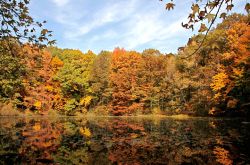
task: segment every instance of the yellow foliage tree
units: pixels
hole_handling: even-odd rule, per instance
[[[238,99],[236,95],[243,97],[244,93],[243,94],[241,88],[245,88],[247,81],[243,79],[247,79],[247,75],[248,69],[250,65],[249,61],[250,57],[249,44],[250,46],[250,27],[245,23],[234,23],[226,32],[227,46],[227,51],[222,54],[222,58],[218,68],[220,68],[216,75],[212,77],[212,82],[210,86],[215,93],[214,98],[217,101],[225,101],[228,108],[236,107],[238,103]],[[240,89],[240,93],[236,94]]]

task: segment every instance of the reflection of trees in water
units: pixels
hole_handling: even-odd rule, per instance
[[[188,123],[175,121],[157,123],[156,125],[152,124],[152,121],[148,122],[149,121],[141,122],[141,124],[136,124],[132,127],[130,123],[126,127],[124,123],[120,124],[115,123],[114,135],[111,140],[116,139],[117,143],[113,145],[109,153],[109,157],[111,161],[120,163],[121,162],[125,164],[145,164],[178,163],[193,163],[204,164],[209,163],[209,159],[200,159],[201,156],[205,157],[208,153],[209,155],[207,148],[202,148],[203,144],[199,144],[195,141],[199,147],[192,146],[195,135],[193,135],[197,132],[193,132],[192,129],[194,126],[191,122],[186,122]],[[137,127],[143,128],[132,132],[127,136],[123,136],[123,134],[118,134],[121,132],[126,132],[127,130],[131,130],[131,128],[139,128]]]
[[[89,132],[83,132],[82,131],[82,135],[79,130],[86,124],[86,121],[82,120],[81,121],[77,120],[73,122],[72,121],[52,120],[43,118],[45,119],[22,119],[13,121],[11,120],[4,120],[0,121],[1,126],[0,128],[1,132],[0,136],[2,137],[0,140],[0,164],[13,164],[22,162],[22,164],[54,164],[58,163],[65,164],[87,164],[88,158],[88,146],[90,143]],[[85,131],[89,129],[88,128],[84,127]]]
[[[54,155],[54,161],[60,164],[68,164],[66,165],[75,164],[88,164],[89,160],[88,155],[88,150],[90,143],[90,134],[86,134],[85,132],[81,131],[83,128],[88,129],[84,126],[86,125],[86,120],[77,120],[73,121],[72,120],[64,122],[63,127],[63,132],[61,141],[60,146],[57,151]]]
[[[134,154],[138,154],[135,149],[137,148],[135,147],[131,147],[137,143],[141,143],[140,139],[144,136],[146,135],[143,125],[136,123],[135,123],[120,119],[110,119],[112,120],[105,121],[101,121],[95,122],[96,126],[98,127],[97,130],[100,134],[102,131],[106,134],[100,136],[102,142],[103,141],[105,145],[104,147],[107,149],[108,154],[108,158],[113,162],[111,163],[119,163],[117,164],[124,162],[128,163],[132,163],[131,159],[132,160],[136,158]],[[136,161],[135,159],[134,162]]]
[[[57,164],[184,164],[216,164],[216,162],[222,164],[230,164],[234,163],[246,164],[249,160],[249,154],[247,154],[249,149],[248,139],[249,131],[249,125],[242,125],[236,121],[192,119],[185,120],[163,119],[115,118],[102,118],[86,119],[80,118],[53,120],[44,118],[42,119],[0,120],[0,164],[14,164],[20,162],[27,164],[46,163]]]
[[[20,158],[18,152],[21,142],[18,138],[19,138],[15,128],[16,120],[14,119],[10,121],[8,120],[10,119],[2,118],[0,120],[0,164],[13,164],[16,162],[20,162]]]
[[[225,139],[224,134],[233,130],[231,129],[226,129],[227,131],[219,132],[228,126],[218,127],[217,129],[216,123],[220,123],[222,121],[215,122],[212,127],[211,124],[208,120],[198,120],[192,121],[188,120],[184,121],[168,120],[159,120],[156,122],[153,120],[127,121],[126,121],[120,119],[112,121],[108,121],[109,125],[102,123],[99,125],[111,132],[110,136],[103,136],[103,141],[112,142],[112,146],[109,149],[109,158],[113,163],[130,164],[159,164],[163,163],[170,164],[179,164],[183,163],[200,164],[212,164],[217,160],[220,164],[218,157],[219,152],[214,152],[214,149],[220,140],[221,144],[224,139],[228,142],[233,141],[237,138],[237,134]],[[231,153],[227,153],[227,162],[232,162],[233,157],[230,156]],[[219,146],[227,152],[226,145]],[[233,150],[233,144],[229,150]]]
[[[60,123],[52,123],[47,120],[38,120],[28,119],[14,118],[12,119],[6,119],[1,120],[0,125],[1,134],[0,143],[0,150],[1,164],[15,164],[19,162],[26,164],[35,164],[39,162],[47,163],[52,162],[51,152],[56,151],[60,141]]]
[[[53,162],[53,158],[51,154],[57,150],[60,144],[61,138],[61,130],[62,132],[61,124],[56,122],[54,123],[49,122],[49,120],[30,120],[30,121],[26,123],[25,127],[21,132],[22,144],[19,149],[19,153],[22,157],[23,164],[24,163],[30,164],[43,163],[51,163]]]
[[[214,120],[209,122],[209,125],[212,131],[211,135],[213,138],[213,145],[212,149],[213,153],[213,156],[217,162],[224,165],[239,164],[248,164],[250,161],[250,157],[249,152],[250,148],[249,139],[249,125],[241,124],[243,123],[237,120]]]

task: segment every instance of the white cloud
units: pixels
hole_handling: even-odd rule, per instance
[[[114,31],[112,30],[108,30],[110,31],[107,31],[100,35],[94,35],[89,41],[90,43],[94,43],[94,42],[102,40],[111,39],[117,37],[118,34]]]
[[[78,48],[84,51],[90,49],[98,52],[103,49],[108,49],[110,50],[117,46],[140,51],[146,48],[154,48],[164,52],[176,51],[178,47],[185,45],[189,37],[193,34],[197,34],[197,31],[192,32],[181,27],[181,22],[186,22],[192,1],[181,1],[176,4],[174,11],[166,11],[164,8],[165,2],[154,0],[105,0],[101,1],[93,0],[76,0],[72,1],[68,0],[35,0],[31,2],[31,13],[38,18],[45,18],[48,22],[48,28],[54,31],[54,35],[57,40],[58,46],[72,48]],[[240,0],[242,1],[235,1],[235,6],[232,12],[245,12],[244,7],[246,1]],[[217,23],[221,21],[216,21]]]
[[[153,11],[154,12],[143,13],[145,12],[139,13],[132,20],[128,22],[127,22],[126,26],[128,30],[124,35],[122,40],[123,40],[122,44],[125,48],[129,49],[133,49],[144,44],[146,44],[152,42],[157,42],[162,41],[175,36],[177,35],[181,35],[186,32],[185,31],[181,26],[181,22],[185,19],[183,18],[178,19],[174,22],[170,23],[162,18],[161,12],[157,12]]]
[[[71,1],[69,0],[52,0],[58,7],[62,7],[66,5]]]
[[[120,1],[113,4],[107,5],[91,16],[91,17],[92,18],[87,21],[83,21],[83,23],[79,23],[75,26],[65,31],[64,36],[65,38],[73,40],[79,37],[81,37],[88,33],[105,25],[109,23],[115,23],[120,21],[126,18],[131,17],[131,15],[135,10],[136,2],[135,0],[131,0],[129,1]]]
[[[181,23],[183,20],[183,13],[187,12],[182,10],[176,14],[170,13],[169,14],[171,16],[176,16],[177,18],[173,20],[173,17],[168,18],[168,13],[164,9],[164,4],[160,2],[149,2],[146,0],[134,0],[118,1],[114,0],[106,1],[101,5],[97,5],[92,1],[80,0],[76,3],[68,3],[70,0],[52,0],[58,7],[52,12],[54,13],[52,17],[55,21],[61,25],[62,32],[61,35],[64,41],[64,44],[72,45],[76,46],[83,45],[89,49],[100,49],[101,45],[106,45],[102,49],[119,46],[128,49],[137,49],[145,46],[150,47],[163,49],[171,39],[172,38],[186,36],[186,30],[181,27]],[[89,3],[94,3],[94,6],[89,6]],[[186,14],[184,14],[185,18]]]

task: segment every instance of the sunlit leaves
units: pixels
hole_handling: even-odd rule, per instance
[[[49,92],[52,92],[54,90],[53,86],[48,85],[46,87],[45,85],[45,89]]]
[[[56,56],[53,58],[52,59],[51,64],[54,69],[58,69],[58,68],[63,66],[63,61],[58,58],[60,57]]]
[[[42,105],[41,101],[36,101],[34,104],[34,106],[38,109],[39,109],[43,106]]]
[[[81,127],[79,131],[81,132],[79,133],[86,137],[90,137],[91,136],[91,132],[89,128],[85,127],[83,128]]]
[[[225,87],[227,84],[229,80],[228,79],[228,75],[224,74],[226,73],[221,72],[221,73],[216,74],[218,75],[213,76],[213,84],[212,82],[211,86],[214,91],[218,91]]]
[[[85,107],[89,106],[93,98],[92,96],[87,96],[83,98],[82,98],[79,103],[79,104],[84,106]]]

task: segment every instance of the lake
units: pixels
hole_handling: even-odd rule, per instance
[[[97,165],[114,164],[200,164],[250,164],[250,123],[240,119],[201,118],[186,118],[182,119],[166,117],[159,118],[149,117],[103,117],[83,118],[71,117],[49,118],[45,117],[37,118],[28,117],[24,118],[6,117],[0,117],[0,164],[93,164]]]

